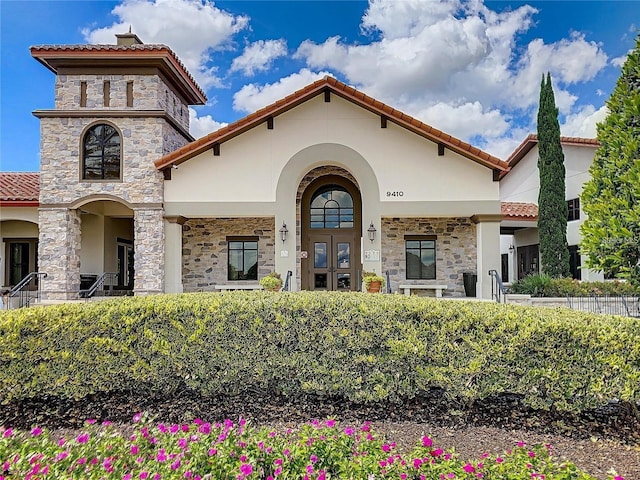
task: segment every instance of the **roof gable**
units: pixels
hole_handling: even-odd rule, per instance
[[[282,99],[216,131],[211,133],[172,152],[155,161],[156,168],[165,171],[186,161],[210,149],[216,149],[223,143],[265,122],[269,122],[275,117],[323,93],[337,95],[381,117],[383,122],[390,121],[446,148],[499,173],[508,169],[507,163],[471,145],[432,127],[383,103],[331,77],[325,77]]]
[[[36,172],[0,172],[0,205],[5,206],[37,206],[39,203],[39,188],[40,174]]]
[[[529,134],[523,141],[511,154],[508,158],[507,161],[509,169],[500,173],[500,180],[523,159],[538,143],[538,139],[536,134]],[[595,138],[571,137],[560,137],[561,146],[585,146],[595,148],[599,147],[599,141]]]

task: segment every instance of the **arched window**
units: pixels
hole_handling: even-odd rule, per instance
[[[310,227],[313,229],[354,228],[354,208],[352,196],[343,187],[336,185],[328,185],[315,193],[311,201],[310,208]]]
[[[117,131],[113,126],[106,124],[98,124],[88,129],[83,140],[82,180],[117,180],[121,178],[121,138]]]

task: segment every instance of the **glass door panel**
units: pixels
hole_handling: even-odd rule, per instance
[[[353,289],[354,268],[354,263],[351,257],[352,253],[352,241],[348,235],[316,234],[312,239],[313,252],[312,267],[310,271],[311,281],[310,287],[314,290],[348,291]]]

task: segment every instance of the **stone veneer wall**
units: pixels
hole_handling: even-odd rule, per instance
[[[477,263],[476,227],[469,218],[382,218],[382,236],[381,240],[382,268],[383,272],[389,272],[390,278],[391,292],[397,292],[400,284],[424,283],[429,284],[446,284],[449,288],[443,292],[443,296],[464,296],[463,273],[468,272],[476,273]],[[405,235],[436,235],[436,280],[406,280],[406,272]]]
[[[349,180],[358,188],[358,183],[351,173],[341,167],[329,165],[315,168],[306,174],[301,181],[298,187],[296,195],[296,271],[301,273],[301,259],[300,255],[301,247],[301,219],[302,215],[301,206],[301,201],[306,188],[315,180],[320,177],[330,175],[340,176]],[[299,274],[295,280],[297,283],[297,290],[301,290],[301,278]]]
[[[40,236],[38,247],[39,271],[47,273],[46,279],[42,279],[42,287],[47,299],[59,299],[64,300],[77,298],[80,279],[81,219],[78,211],[64,208],[40,208],[39,213]]]
[[[228,281],[228,272],[227,236],[258,236],[258,279],[274,270],[275,260],[275,243],[276,237],[275,220],[269,216],[260,218],[228,218],[206,219],[190,219],[183,225],[182,276],[184,292],[207,291],[214,291],[214,285],[234,283],[245,284],[254,284],[258,281]]]
[[[85,75],[60,75],[56,77],[55,95],[55,108],[59,110],[71,109],[106,110],[163,110],[175,119],[187,132],[189,128],[189,113],[188,106],[169,87],[160,77],[153,75]],[[80,107],[80,85],[83,80],[87,85],[87,94],[86,107]],[[127,97],[126,93],[127,85],[129,81],[133,81],[133,107],[127,107]],[[104,100],[103,87],[106,80],[110,81],[110,99],[108,108],[104,106]]]
[[[164,259],[165,237],[163,215],[165,211],[161,208],[154,209],[135,209],[134,214],[134,264],[135,268],[134,289],[135,295],[142,295],[164,292]]]

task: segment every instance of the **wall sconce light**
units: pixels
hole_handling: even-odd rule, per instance
[[[512,243],[509,247],[509,251],[510,253],[514,253],[515,249],[515,247]]]
[[[368,231],[368,237],[371,242],[373,242],[375,239],[376,233],[376,229],[373,224],[372,222],[371,222],[369,227],[367,231]]]
[[[279,231],[281,238],[281,239],[283,243],[285,242],[287,237],[288,231],[286,224],[283,221],[283,224]]]

